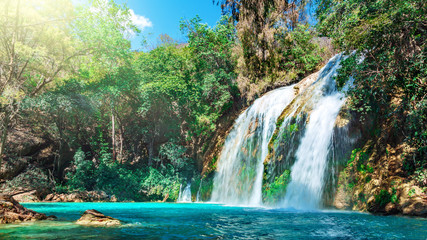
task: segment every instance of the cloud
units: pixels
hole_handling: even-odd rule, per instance
[[[142,32],[145,28],[149,27],[152,27],[153,25],[151,21],[147,18],[143,16],[135,14],[133,10],[131,9],[129,9],[130,15],[131,15],[131,19],[134,25],[137,26]]]

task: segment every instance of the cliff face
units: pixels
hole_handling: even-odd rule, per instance
[[[356,128],[361,130],[362,136],[357,145],[360,146],[353,149],[351,155],[343,166],[342,170],[338,174],[338,179],[336,187],[336,194],[331,205],[339,209],[347,209],[384,214],[401,214],[427,217],[426,172],[420,171],[411,174],[407,171],[408,165],[408,161],[415,161],[414,149],[409,146],[401,132],[403,126],[398,124],[402,120],[402,116],[396,113],[389,116],[370,116],[372,124],[359,124],[349,128],[353,130]]]

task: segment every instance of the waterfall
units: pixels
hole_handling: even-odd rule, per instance
[[[186,187],[182,191],[182,183],[180,186],[179,196],[178,197],[177,202],[182,203],[190,203],[192,202],[191,197],[191,183],[188,183]]]
[[[269,92],[258,99],[245,111],[241,114],[235,122],[233,128],[226,139],[218,162],[216,175],[215,175],[211,201],[229,204],[246,205],[260,205],[262,202],[262,193],[261,191],[264,167],[263,162],[268,153],[268,144],[276,127],[276,122],[285,107],[290,103],[294,96],[294,91],[293,86],[287,86]]]
[[[198,202],[198,203],[202,201],[201,198],[201,189],[203,181],[203,179],[201,179],[197,193],[196,198],[196,202]]]
[[[238,117],[226,139],[218,161],[212,194],[211,201],[235,205],[259,206],[263,204],[262,197],[271,205],[289,208],[302,209],[316,209],[322,206],[322,202],[325,186],[333,183],[334,163],[333,138],[338,137],[345,140],[349,139],[345,131],[341,131],[342,135],[334,135],[335,123],[338,115],[345,101],[345,92],[352,83],[347,83],[343,90],[337,90],[335,80],[341,61],[345,56],[337,54],[316,74],[295,86],[284,87],[271,91],[255,101],[251,106]],[[275,182],[290,169],[290,178],[281,181],[291,181],[287,184]],[[263,181],[265,185],[264,196],[262,191]],[[295,89],[300,93],[295,96]]]
[[[322,71],[319,78],[313,86],[312,99],[311,105],[312,109],[305,127],[305,131],[297,149],[295,156],[296,160],[291,169],[291,180],[286,189],[286,195],[281,206],[299,209],[318,209],[321,205],[321,201],[325,183],[325,177],[328,165],[328,156],[331,150],[334,125],[338,114],[345,101],[345,94],[341,91],[337,90],[335,84],[334,77],[339,66],[341,55],[336,55]]]

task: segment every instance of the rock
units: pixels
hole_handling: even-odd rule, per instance
[[[103,191],[88,191],[90,192],[86,192],[87,197],[89,201],[94,202],[96,202],[101,201],[99,202],[109,201],[110,199],[108,195]]]
[[[53,220],[57,219],[57,217],[53,215],[49,215],[49,217],[48,215],[46,220]]]
[[[385,212],[388,214],[398,214],[400,211],[396,205],[397,204],[389,203],[385,206]]]
[[[45,198],[44,201],[52,201],[55,195],[51,193],[52,194],[48,194]]]
[[[319,75],[319,71],[310,75],[299,82],[294,86],[295,94],[296,95],[302,92],[306,89],[313,83],[316,81]]]
[[[21,126],[16,126],[18,127],[13,128],[8,135],[8,146],[7,152],[11,152],[16,153],[20,156],[31,156],[37,153],[40,149],[44,149],[49,143],[49,141],[40,136],[33,133],[32,129],[28,128],[25,128]]]
[[[402,193],[399,200],[402,209],[402,213],[405,215],[419,216],[423,217],[427,217],[427,196],[424,195],[422,191],[419,187],[415,186],[411,183],[407,183],[402,185]]]
[[[27,192],[20,194],[18,194],[12,197],[18,202],[39,202],[40,200],[37,195],[37,191],[35,190]]]
[[[28,158],[19,158],[13,159],[5,158],[0,165],[0,179],[10,180],[12,179],[24,171],[28,164]]]
[[[7,181],[0,186],[0,192],[6,194],[13,195],[17,192],[28,191],[36,190],[34,194],[38,199],[44,199],[46,195],[48,195],[54,187],[53,182],[42,168],[30,164],[25,171],[16,176],[11,180]]]
[[[110,197],[104,192],[102,191],[75,191],[77,192],[67,193],[69,194],[59,193],[61,194],[56,193],[48,194],[44,200],[44,201],[49,202],[109,202],[109,201],[113,202],[117,202],[117,198],[114,195]]]
[[[121,222],[117,219],[113,218],[109,216],[106,216],[97,210],[91,209],[92,210],[87,210],[85,211],[80,219],[78,219],[76,223],[81,225],[98,226],[116,226],[121,225]]]
[[[343,186],[340,186],[337,190],[337,191],[333,204],[333,206],[337,208],[338,209],[346,210],[351,209],[350,202],[350,198],[345,191]]]
[[[68,194],[65,198],[67,202],[83,202],[82,197],[79,193],[70,193],[72,194]]]
[[[45,214],[36,212],[28,209],[19,204],[14,198],[9,195],[0,194],[0,224],[15,223],[26,221],[32,221],[41,220],[54,219],[56,216],[51,216],[47,217]]]

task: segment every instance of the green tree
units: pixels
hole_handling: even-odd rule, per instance
[[[249,102],[272,87],[279,85],[289,84],[299,79],[316,70],[322,59],[320,55],[323,51],[313,39],[317,34],[314,29],[309,28],[306,22],[307,16],[306,0],[272,0],[264,1],[246,0],[242,1],[238,0],[222,0],[216,2],[221,4],[224,14],[231,14],[236,26],[239,43],[235,49],[235,53],[238,57],[238,62],[237,71],[239,75],[237,80],[240,90]]]
[[[7,134],[12,126],[13,121],[21,112],[20,106],[23,98],[37,96],[47,89],[53,88],[63,80],[72,76],[77,68],[90,81],[94,81],[106,75],[112,67],[116,68],[127,61],[130,56],[130,42],[126,38],[126,33],[130,31],[138,31],[130,20],[130,14],[127,8],[108,1],[98,0],[91,1],[89,6],[75,10],[69,0],[18,1],[2,0],[0,7],[2,14],[0,28],[2,34],[0,50],[0,117],[0,155],[2,159],[7,138]]]
[[[186,91],[181,100],[186,121],[188,122],[186,138],[193,150],[192,155],[193,159],[198,159],[200,154],[205,150],[203,144],[206,144],[215,131],[217,122],[222,115],[232,108],[233,104],[238,101],[239,93],[235,80],[237,76],[235,71],[237,63],[236,59],[233,55],[233,49],[236,45],[237,38],[235,28],[225,15],[214,28],[201,23],[201,19],[197,17],[190,20],[181,22],[181,30],[188,35],[188,45],[190,52],[190,58],[192,65],[191,72],[187,73],[190,77]]]
[[[3,158],[4,149],[6,145],[7,135],[15,118],[19,115],[21,102],[24,97],[38,95],[47,86],[65,75],[72,65],[72,59],[80,53],[76,49],[76,44],[71,35],[70,21],[75,15],[70,1],[66,0],[55,1],[51,0],[33,1],[34,0],[22,1],[1,0],[0,9],[1,14],[0,21],[1,42],[0,47],[0,142],[0,159]]]
[[[188,63],[186,58],[188,53],[187,48],[177,48],[176,45],[166,45],[157,48],[148,53],[144,53],[139,55],[135,63],[137,72],[141,80],[139,88],[141,102],[138,111],[141,117],[145,119],[144,125],[146,128],[145,141],[147,145],[148,155],[148,165],[151,166],[160,144],[167,142],[169,138],[179,137],[180,121],[181,118],[179,108],[178,98],[183,95],[186,87],[185,74]]]
[[[353,108],[364,116],[369,112],[376,113],[381,117],[380,121],[388,121],[392,128],[396,139],[402,139],[417,149],[413,156],[416,161],[409,161],[409,165],[413,165],[412,172],[415,168],[426,166],[427,152],[427,101],[426,97],[427,89],[426,76],[427,71],[425,65],[426,53],[427,19],[426,15],[427,3],[421,0],[376,0],[372,1],[350,0],[341,1],[331,0],[319,0],[317,12],[320,32],[333,38],[335,43],[340,49],[350,51],[355,50],[355,54],[342,63],[342,68],[337,80],[340,85],[344,85],[344,79],[350,75],[354,76],[354,88],[351,93]]]

